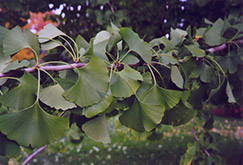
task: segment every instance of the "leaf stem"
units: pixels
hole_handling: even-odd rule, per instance
[[[151,65],[147,65],[152,75],[153,79],[155,85],[157,85],[156,79],[151,67],[149,66]]]
[[[74,57],[75,57],[76,60],[77,56],[72,46],[67,40],[68,39],[63,38],[65,37],[60,36],[59,37],[67,43],[70,48],[72,52]]]
[[[164,88],[167,88],[164,80],[162,76],[158,70],[152,65],[150,66],[156,71],[160,78],[163,84]]]

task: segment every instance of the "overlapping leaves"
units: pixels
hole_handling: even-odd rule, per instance
[[[39,54],[40,48],[39,49],[39,44],[34,34],[29,31],[28,29],[24,29],[24,31],[23,32],[19,26],[18,26],[8,31],[3,42],[3,52],[5,56],[8,56],[13,54],[16,53],[24,48],[28,48],[32,49],[35,53]]]
[[[18,79],[19,83],[19,85],[15,87],[5,94],[4,95],[0,95],[0,101],[5,105],[12,108],[19,110],[26,108],[32,105],[35,101],[35,96],[37,89],[37,79],[29,73],[25,72],[23,76],[22,77]],[[26,90],[27,89],[29,90]]]
[[[63,95],[68,101],[73,102],[81,107],[86,107],[97,103],[101,100],[101,96],[100,96],[98,91],[105,93],[108,88],[108,83],[109,79],[108,75],[108,71],[105,64],[103,60],[99,59],[97,56],[93,56],[87,66],[77,70],[78,74],[78,79],[74,86],[73,86],[64,92]]]

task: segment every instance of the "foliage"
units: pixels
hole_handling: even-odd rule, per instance
[[[78,35],[75,40],[68,35],[51,24],[46,25],[36,36],[27,29],[23,30],[18,26],[10,30],[0,26],[0,101],[1,105],[0,118],[0,132],[5,144],[1,155],[9,157],[17,155],[20,146],[31,149],[48,144],[61,137],[68,128],[76,124],[80,130],[90,138],[96,141],[106,143],[110,142],[109,131],[107,127],[106,118],[118,116],[121,124],[138,132],[154,132],[152,139],[156,139],[156,129],[163,124],[177,126],[186,123],[197,116],[200,120],[199,124],[207,130],[212,128],[213,118],[202,110],[207,103],[221,104],[227,102],[240,105],[242,101],[242,90],[241,83],[243,79],[238,70],[242,67],[242,57],[240,44],[242,43],[242,16],[237,12],[227,16],[223,19],[219,18],[213,22],[205,20],[206,27],[197,28],[189,26],[186,30],[171,28],[169,39],[164,36],[153,39],[147,42],[131,29],[126,27],[117,27],[112,22],[109,29],[100,31],[87,42],[84,36]],[[196,143],[192,146],[188,144],[188,149],[182,162],[191,162],[193,158],[201,160],[202,148],[210,149],[211,143],[204,143],[204,139],[210,137],[203,134],[199,137],[201,143]],[[34,59],[29,58],[25,49],[33,51]],[[47,57],[40,58],[40,51],[47,51]],[[204,163],[209,162],[208,157],[202,157]],[[56,53],[56,49],[64,51]],[[231,77],[240,74],[232,80]],[[96,4],[92,1],[91,6]],[[9,147],[13,148],[11,153]]]

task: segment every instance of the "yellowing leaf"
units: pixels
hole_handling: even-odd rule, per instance
[[[34,54],[32,50],[29,48],[25,48],[21,50],[13,56],[10,58],[12,58],[12,62],[16,60],[21,61],[25,60],[23,59],[29,60],[34,58]]]

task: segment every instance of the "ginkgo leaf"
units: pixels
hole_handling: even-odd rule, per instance
[[[185,46],[191,53],[193,57],[204,57],[206,54],[204,50],[200,49],[200,48],[193,45],[185,45]]]
[[[61,137],[64,133],[64,132],[68,127],[68,120],[64,118],[60,118],[49,114],[44,111],[39,105],[40,104],[36,103],[34,105],[27,109],[22,111],[5,114],[0,116],[0,131],[6,135],[9,139],[17,141],[20,145],[27,147],[40,147],[53,141],[56,140]]]
[[[138,36],[139,35],[130,29],[128,28],[121,28],[120,31],[120,33],[125,42],[127,43],[130,50],[135,52],[140,56],[141,56],[143,60],[147,63],[150,63],[152,58],[152,53],[151,48],[148,43],[145,42]]]
[[[0,155],[10,158],[15,157],[19,155],[21,150],[20,151],[20,147],[17,143],[17,142],[10,140],[5,136],[7,135],[5,135],[0,132]]]
[[[96,56],[93,56],[88,64],[84,67],[80,69],[78,69],[78,74],[79,76],[77,81],[74,86],[64,92],[63,96],[69,101],[75,103],[81,107],[85,107],[98,103],[101,99],[100,95],[99,95],[98,91],[105,93],[108,88],[109,80],[108,71],[106,65],[103,60],[102,60]]]
[[[30,62],[26,60],[22,61],[20,63],[16,61],[8,64],[3,70],[2,73],[6,73],[13,70],[17,70],[17,69],[29,66]]]
[[[184,106],[179,104],[178,106],[177,104],[177,106],[170,110],[165,111],[162,121],[163,124],[170,124],[168,125],[178,126],[184,124],[188,122],[196,115],[196,111],[192,109],[190,109]]]
[[[41,101],[49,106],[54,108],[56,109],[60,109],[65,110],[77,107],[74,103],[71,103],[64,99],[65,98],[61,95],[64,93],[64,89],[58,84],[54,84],[56,85],[45,87],[47,88],[42,88],[40,91],[40,95],[39,97]]]
[[[112,76],[110,89],[113,96],[118,97],[125,97],[123,98],[129,97],[134,94],[135,94],[140,85],[141,84],[137,81],[139,80],[142,81],[143,79],[143,78],[139,72],[126,65],[125,65],[123,70],[119,72],[114,72],[114,74]]]
[[[18,26],[8,31],[3,42],[3,52],[5,56],[13,55],[14,54],[25,48],[29,48],[33,51],[38,54],[40,50],[39,44],[34,34],[29,31],[28,29],[24,29],[24,31],[23,32],[19,26]]]
[[[204,35],[205,42],[210,46],[214,46],[222,44],[224,41],[225,43],[225,37],[224,39],[221,35],[221,31],[223,27],[224,23],[224,21],[220,18],[215,22],[214,21],[213,25]]]
[[[19,110],[26,108],[32,105],[35,101],[35,94],[37,91],[37,79],[29,73],[25,72],[23,76],[17,80],[21,83],[20,84],[9,91],[5,94],[4,95],[0,95],[0,102],[5,105],[13,108]]]
[[[2,26],[0,26],[0,49],[2,47],[3,41],[5,37],[5,36],[9,30],[6,28]]]
[[[41,45],[41,50],[48,50],[53,49],[59,46],[61,46],[61,42],[60,44],[57,40],[57,42],[51,41],[43,43]]]
[[[183,88],[184,80],[178,68],[176,67],[178,66],[172,66],[171,69],[171,78],[172,82],[176,84],[176,86],[182,89]]]
[[[84,109],[84,115],[89,118],[93,117],[105,111],[111,104],[113,100],[113,97],[111,95],[105,94],[100,94],[102,98],[100,102],[96,104],[91,106]]]
[[[140,102],[136,99],[135,99],[131,107],[126,111],[124,113],[119,119],[122,124],[137,131],[142,132],[145,130],[147,131],[151,131],[152,129],[156,127],[156,125],[160,123],[164,114],[165,108],[164,106],[160,105],[153,105]]]
[[[106,120],[106,116],[104,115],[100,116],[99,116],[89,121],[82,125],[82,129],[88,137],[98,142],[106,143],[110,143],[111,141],[109,134],[107,125]]]
[[[46,24],[48,25],[44,26],[44,29],[43,29],[38,32],[39,42],[42,43],[49,41],[49,40],[54,38],[58,36],[66,36],[66,34],[61,31],[56,27],[52,24]]]
[[[160,105],[165,106],[166,111],[167,110],[172,108],[177,104],[178,104],[181,98],[183,93],[181,91],[165,89],[160,87],[156,85],[155,85],[147,91],[140,95],[139,98],[143,103],[155,105]]]
[[[98,33],[95,37],[95,38],[93,42],[93,53],[97,56],[106,61],[109,61],[105,53],[106,51],[106,47],[111,36],[112,35],[108,32],[106,31],[102,31]]]

